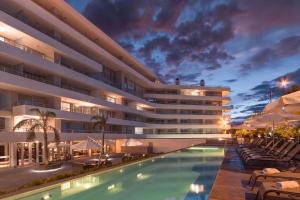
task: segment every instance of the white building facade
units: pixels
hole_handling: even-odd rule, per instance
[[[22,119],[34,117],[30,111],[31,107],[55,112],[57,116],[53,124],[61,134],[61,140],[70,142],[85,139],[88,135],[96,138],[100,135],[98,131],[93,131],[90,119],[93,115],[105,113],[109,116],[108,125],[105,131],[109,138],[115,139],[132,137],[141,138],[209,138],[218,137],[230,126],[226,123],[231,119],[228,113],[230,109],[230,87],[186,86],[178,84],[168,85],[161,83],[153,72],[143,65],[105,34],[63,1],[49,0],[45,1],[35,0],[2,0],[0,8],[0,134],[0,166],[15,166],[17,154],[21,152],[22,162],[16,164],[21,165],[29,163],[40,155],[41,141],[38,134],[36,142],[26,142],[26,136],[24,132],[16,133],[12,132],[12,127]]]

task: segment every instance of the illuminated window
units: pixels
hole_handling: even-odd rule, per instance
[[[107,100],[108,101],[112,103],[116,103],[116,99],[112,97],[109,97],[108,95]]]
[[[144,109],[142,107],[137,105],[136,108],[138,110],[142,111]]]
[[[61,109],[65,111],[69,111],[70,113],[71,108],[71,104],[66,102],[62,102],[61,105]]]
[[[195,91],[191,91],[191,95],[194,96],[198,96],[199,94],[198,90],[193,90]]]

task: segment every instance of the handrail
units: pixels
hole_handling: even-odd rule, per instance
[[[84,90],[79,89],[74,87],[72,87],[69,85],[63,84],[59,85],[49,80],[35,76],[29,76],[28,74],[20,72],[21,71],[16,70],[11,67],[6,66],[4,65],[0,65],[0,71],[1,71],[12,74],[20,76],[24,78],[26,78],[40,82],[47,84],[65,89],[66,89],[77,92],[90,96],[89,92]]]
[[[41,52],[30,47],[26,45],[20,44],[14,41],[0,35],[1,38],[4,38],[1,40],[0,41],[10,45],[18,48],[22,50],[30,53],[34,55],[36,55],[44,59],[48,60],[52,62],[54,62],[53,58],[52,58]]]

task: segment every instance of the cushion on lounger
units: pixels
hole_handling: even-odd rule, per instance
[[[294,181],[283,181],[281,182],[276,182],[275,184],[275,188],[279,190],[281,190],[286,189],[299,187],[299,186],[298,182]]]
[[[274,168],[264,168],[262,171],[262,173],[266,175],[278,173],[280,172],[278,169]]]

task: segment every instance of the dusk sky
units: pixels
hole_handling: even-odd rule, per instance
[[[157,73],[163,81],[173,83],[176,76],[180,77],[182,82],[186,84],[197,84],[201,79],[205,80],[207,85],[215,85],[230,86],[232,91],[231,95],[233,108],[232,116],[235,120],[239,120],[250,114],[261,110],[268,101],[270,88],[273,92],[275,97],[281,94],[284,89],[279,87],[277,83],[283,77],[289,78],[289,85],[300,84],[300,0],[169,0],[67,0],[71,5],[148,67]]]

